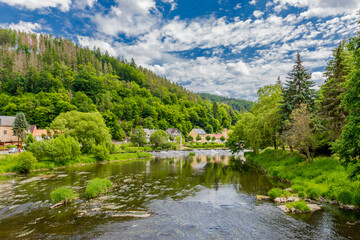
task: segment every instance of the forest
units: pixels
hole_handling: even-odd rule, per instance
[[[113,139],[120,140],[129,135],[133,128],[140,125],[145,128],[166,129],[170,127],[176,127],[185,135],[195,127],[203,128],[207,133],[217,132],[236,124],[240,113],[227,104],[204,101],[198,95],[189,91],[175,83],[171,83],[164,77],[160,77],[149,70],[137,65],[133,59],[129,61],[111,56],[106,52],[102,53],[99,48],[92,50],[80,47],[70,40],[48,35],[28,33],[5,29],[0,29],[0,115],[13,116],[18,112],[23,112],[29,124],[35,124],[41,128],[46,128],[59,114],[75,110],[82,112],[100,112],[110,130]]]
[[[241,99],[232,98],[228,97],[220,96],[212,94],[206,93],[199,93],[200,97],[204,100],[209,100],[213,103],[215,102],[219,103],[223,103],[228,105],[232,107],[234,110],[241,111],[248,111],[251,107],[253,103],[253,102]]]

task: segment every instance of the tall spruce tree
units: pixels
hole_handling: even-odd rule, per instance
[[[347,113],[342,104],[343,94],[345,91],[344,82],[345,84],[345,78],[347,74],[350,69],[345,65],[345,59],[347,54],[345,51],[345,43],[341,42],[338,47],[334,50],[333,55],[333,59],[329,61],[325,74],[326,78],[325,83],[321,87],[320,107],[319,114],[322,119],[323,119],[325,128],[326,128],[329,136],[329,141],[335,141],[340,135],[343,129],[345,124],[345,120]]]
[[[29,125],[24,114],[25,113],[19,112],[16,115],[14,122],[13,128],[12,128],[14,136],[16,136],[23,141],[24,141],[27,135],[27,131],[29,127]]]
[[[287,79],[282,88],[282,95],[283,99],[282,104],[280,107],[280,111],[282,123],[282,126],[284,126],[286,121],[291,120],[290,117],[291,114],[294,110],[299,108],[301,104],[305,104],[310,112],[314,112],[315,98],[315,91],[311,88],[314,86],[314,82],[310,80],[311,76],[302,64],[301,58],[299,52],[297,55],[297,59],[293,68],[288,74]]]

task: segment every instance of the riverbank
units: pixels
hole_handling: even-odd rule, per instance
[[[344,168],[336,158],[332,157],[320,157],[314,158],[312,164],[306,164],[299,154],[295,152],[281,150],[267,149],[255,156],[252,152],[245,153],[246,159],[260,166],[269,173],[273,177],[288,181],[291,185],[291,189],[298,194],[311,199],[318,200],[326,200],[333,203],[337,203],[345,205],[354,205],[360,208],[360,179],[352,174],[356,168],[354,165]]]
[[[152,158],[152,154],[145,152],[138,152],[136,153],[121,153],[111,154],[108,161],[101,161],[97,160],[93,154],[86,154],[82,155],[76,160],[67,162],[66,164],[61,165],[54,162],[48,161],[42,161],[35,163],[33,168],[30,172],[64,169],[64,168],[82,166],[94,164],[104,164],[112,162],[121,161],[125,161]],[[4,175],[8,175],[19,174],[16,170],[17,166],[17,154],[15,155],[7,155],[0,159],[0,176]]]

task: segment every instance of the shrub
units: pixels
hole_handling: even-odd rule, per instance
[[[353,204],[359,207],[360,207],[360,189],[358,188],[357,188],[354,193],[353,198],[352,196],[353,202]]]
[[[152,156],[152,154],[145,152],[138,152],[136,153],[138,158],[151,158]]]
[[[294,185],[291,187],[293,191],[297,192],[304,191],[304,187],[300,185]]]
[[[195,156],[197,154],[195,152],[191,152],[190,151],[189,156]]]
[[[64,201],[64,203],[68,203],[72,201],[76,196],[71,189],[65,187],[61,187],[52,191],[50,195],[51,201],[53,203],[58,203],[62,201]]]
[[[85,197],[88,198],[93,198],[101,194],[105,193],[108,189],[112,187],[113,185],[110,180],[104,179],[96,178],[88,182],[85,192]]]
[[[283,195],[282,193],[283,197],[287,198],[292,195],[291,194],[289,191],[288,191],[283,191]]]
[[[16,169],[21,173],[29,173],[34,167],[37,162],[37,159],[35,158],[31,152],[25,151],[27,152],[20,153],[18,157],[18,161]]]
[[[291,210],[293,208],[294,208],[299,211],[306,212],[310,212],[311,210],[310,208],[305,201],[301,200],[299,201],[288,203],[285,204],[287,208]]]
[[[7,149],[14,148],[18,148],[18,146],[14,145],[7,145],[6,147]]]
[[[304,191],[299,191],[298,193],[298,197],[303,198],[306,196]]]
[[[165,131],[161,130],[158,130],[151,134],[150,139],[150,143],[154,145],[156,147],[166,147],[167,142],[168,144],[168,139],[169,137],[167,133]]]
[[[104,145],[94,145],[91,152],[95,155],[96,159],[100,161],[104,161],[109,160],[109,152],[108,148]]]
[[[309,187],[306,191],[307,196],[311,199],[317,199],[321,194],[319,190],[313,187]]]
[[[348,190],[344,190],[344,189],[340,191],[337,196],[337,200],[342,203],[347,204],[351,204],[352,202],[352,195]]]
[[[282,190],[279,188],[272,188],[268,193],[268,194],[270,198],[270,199],[274,199],[281,196],[282,194]]]

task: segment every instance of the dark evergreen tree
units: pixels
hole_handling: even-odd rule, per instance
[[[218,102],[214,102],[212,107],[213,113],[213,115],[215,119],[219,119],[219,107],[217,103]]]
[[[348,71],[345,66],[344,59],[346,57],[344,52],[345,44],[344,42],[341,42],[338,47],[334,50],[333,55],[333,59],[329,62],[325,73],[326,79],[325,83],[321,86],[320,109],[319,114],[323,121],[328,133],[329,139],[331,141],[337,140],[342,131],[345,124],[345,120],[347,113],[342,105],[343,95],[345,91],[344,85],[345,81],[345,77]]]
[[[315,91],[311,88],[314,86],[314,82],[310,80],[311,76],[302,64],[301,58],[299,52],[297,55],[297,59],[293,68],[288,74],[287,79],[282,89],[282,95],[283,99],[282,104],[280,107],[280,111],[282,123],[282,127],[288,119],[289,121],[292,111],[300,107],[301,104],[305,104],[310,112],[314,112],[315,98]]]
[[[27,135],[27,130],[29,129],[29,125],[24,114],[25,113],[19,112],[16,115],[13,126],[12,131],[13,129],[13,134],[19,138],[17,139],[25,140]]]

